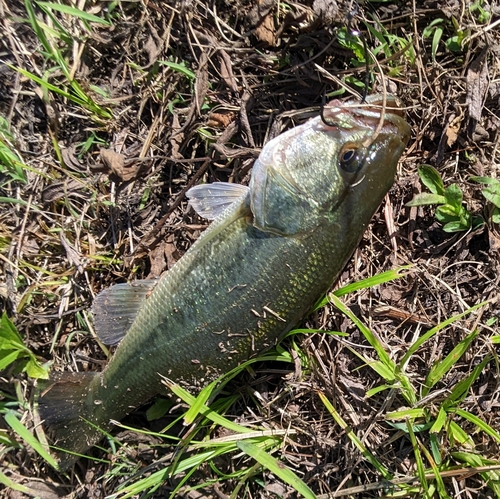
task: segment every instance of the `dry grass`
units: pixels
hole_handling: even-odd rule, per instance
[[[430,328],[486,299],[490,304],[430,338],[405,367],[413,386],[420,390],[431,367],[451,351],[471,330],[480,329],[476,340],[419,405],[435,416],[443,399],[489,353],[494,355],[459,406],[500,431],[498,359],[490,338],[498,330],[500,232],[492,222],[470,232],[444,233],[428,207],[409,208],[404,205],[422,188],[416,170],[421,163],[434,164],[447,184],[459,183],[470,211],[488,218],[488,206],[470,175],[499,177],[500,69],[498,6],[483,2],[488,19],[465,2],[440,0],[409,4],[363,2],[355,12],[347,2],[270,2],[249,0],[228,1],[83,3],[87,11],[108,21],[109,25],[81,20],[65,13],[54,14],[64,35],[52,41],[95,108],[44,89],[6,64],[27,70],[61,88],[70,86],[57,61],[43,56],[40,40],[26,22],[26,7],[20,0],[0,2],[0,21],[4,35],[0,41],[0,115],[6,119],[14,138],[9,146],[25,165],[26,183],[13,179],[8,171],[0,175],[0,197],[16,201],[0,202],[0,299],[4,310],[12,317],[27,346],[43,360],[53,362],[55,369],[98,370],[108,354],[95,340],[88,311],[93,298],[101,289],[117,282],[160,275],[181,257],[206,226],[187,209],[185,190],[202,180],[247,182],[253,162],[265,142],[319,109],[324,95],[365,80],[364,64],[355,60],[359,39],[341,43],[341,27],[361,30],[379,65],[370,65],[370,86],[380,91],[382,70],[388,89],[404,101],[413,133],[395,185],[340,279],[343,285],[410,262],[415,265],[405,278],[348,296],[346,303],[380,339],[394,361],[399,361],[417,337]],[[295,431],[282,442],[278,456],[321,498],[349,488],[360,497],[382,497],[390,491],[376,487],[382,478],[354,446],[348,432],[333,421],[319,394],[323,394],[378,460],[397,478],[416,477],[416,460],[409,433],[389,425],[385,415],[408,405],[397,389],[381,391],[367,399],[366,392],[382,384],[381,377],[353,353],[353,349],[374,360],[374,353],[359,330],[330,304],[304,321],[308,327],[349,332],[347,339],[323,335],[306,336],[283,345],[305,357],[294,364],[266,363],[233,381],[229,392],[241,394],[228,413],[243,424],[260,424],[269,429]],[[1,497],[103,497],[115,492],[120,482],[150,463],[153,470],[175,457],[172,446],[158,447],[159,438],[121,431],[118,440],[127,444],[114,456],[95,448],[91,454],[111,462],[81,461],[68,477],[56,472],[10,431],[2,432],[13,444],[0,446],[3,474],[29,491],[3,490]],[[443,477],[449,497],[496,497],[480,473],[468,473],[451,452],[468,448],[464,443],[440,441],[447,463]],[[33,427],[27,408],[33,381],[10,368],[0,374],[0,402],[19,411],[27,427]],[[293,490],[268,472],[256,469],[257,477],[239,490],[240,497],[293,497]],[[475,441],[475,452],[499,466],[499,443],[456,414],[453,418]],[[237,486],[237,478],[195,491],[183,491],[185,497],[228,497]],[[128,424],[159,431],[173,416],[149,423],[140,410],[126,419]],[[213,462],[226,475],[249,464],[242,456],[231,462],[227,456]],[[216,475],[208,463],[189,479],[191,487]],[[433,20],[442,18],[440,43],[433,50]],[[54,30],[60,29],[52,18],[36,7],[36,15]],[[430,448],[430,434],[426,430],[415,435],[423,448]],[[155,497],[166,497],[176,482],[167,480]],[[415,478],[409,494],[422,497]],[[338,7],[319,16],[318,5]],[[379,36],[386,30],[387,45],[382,48]],[[454,36],[463,47],[453,53]]]

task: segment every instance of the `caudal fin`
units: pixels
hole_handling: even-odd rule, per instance
[[[35,396],[34,409],[38,415],[49,439],[53,445],[68,452],[60,452],[59,468],[64,471],[69,468],[79,457],[73,454],[80,454],[84,452],[102,438],[103,434],[94,426],[96,422],[91,409],[94,404],[91,391],[91,382],[100,373],[54,373],[48,381],[39,382]]]

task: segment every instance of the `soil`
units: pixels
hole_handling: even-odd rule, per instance
[[[106,364],[107,353],[94,338],[89,310],[95,295],[112,284],[160,276],[178,260],[209,224],[187,207],[186,190],[201,182],[228,181],[247,184],[253,163],[267,140],[317,114],[326,100],[361,93],[367,81],[370,93],[381,92],[384,85],[403,102],[413,134],[399,165],[396,181],[335,287],[405,265],[413,265],[401,279],[345,296],[343,300],[385,345],[392,358],[399,361],[411,344],[427,330],[485,300],[488,304],[432,337],[406,367],[415,386],[422,386],[431,367],[449,353],[470,332],[478,328],[479,335],[421,405],[437,411],[440,401],[489,354],[494,355],[459,406],[500,431],[498,357],[491,337],[499,332],[500,228],[492,220],[493,207],[470,176],[499,177],[500,98],[500,8],[493,2],[446,0],[412,2],[228,0],[150,2],[78,2],[88,12],[110,21],[107,26],[54,11],[54,18],[35,5],[35,15],[55,30],[58,18],[67,37],[55,42],[84,91],[113,118],[99,117],[57,92],[43,92],[41,85],[11,67],[21,68],[62,87],[65,75],[49,59],[27,20],[26,2],[0,0],[0,112],[13,136],[10,145],[29,168],[25,184],[0,169],[0,197],[18,200],[0,204],[0,304],[16,326],[28,348],[57,371],[98,371]],[[304,320],[301,327],[348,332],[348,339],[320,334],[293,337],[308,361],[288,365],[265,363],[233,380],[227,390],[241,395],[227,414],[242,424],[258,423],[274,430],[293,429],[295,433],[284,439],[279,457],[321,498],[348,488],[359,497],[386,497],[388,490],[369,485],[382,482],[380,475],[353,445],[348,432],[333,421],[319,395],[324,394],[363,442],[395,477],[416,475],[410,435],[387,423],[384,415],[405,405],[398,390],[383,390],[368,398],[366,392],[384,383],[352,350],[376,358],[361,332],[331,304]],[[28,487],[30,493],[5,488],[0,497],[95,498],[110,496],[127,479],[162,468],[175,457],[175,447],[158,438],[117,428],[115,437],[125,445],[114,455],[106,442],[88,453],[96,459],[80,460],[68,475],[56,472],[0,420],[0,469],[12,482]],[[434,217],[435,206],[407,207],[414,194],[425,191],[416,168],[425,163],[437,168],[446,186],[457,184],[463,192],[463,207],[486,221],[477,228],[451,233]],[[218,471],[227,475],[248,464],[248,459],[236,454],[199,468],[177,497],[230,497],[239,480],[230,478],[198,490],[189,488],[212,480]],[[34,381],[12,365],[0,374],[0,408],[13,406],[29,429],[33,428],[29,403]],[[272,473],[261,469],[240,491],[238,497],[296,497],[296,492]],[[461,473],[445,478],[449,497],[496,497],[479,474]],[[147,406],[126,417],[125,425],[159,431],[182,413],[182,405],[151,422],[146,417]],[[499,441],[478,433],[471,421],[455,419],[465,432],[476,435],[477,452],[499,465]],[[168,479],[151,497],[167,497],[178,482]],[[457,442],[446,449],[449,469],[462,466],[451,454],[463,447]],[[365,45],[376,56],[377,64],[363,64]],[[169,433],[185,435],[186,429],[177,423]],[[418,436],[428,447],[431,436],[425,431]],[[292,340],[281,345],[293,350]]]

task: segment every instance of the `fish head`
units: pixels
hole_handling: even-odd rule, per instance
[[[388,95],[385,101],[380,95],[373,95],[364,102],[334,100],[325,106],[321,115],[280,135],[266,144],[254,166],[250,186],[250,200],[255,226],[261,230],[287,236],[306,234],[328,220],[337,220],[339,213],[348,210],[362,210],[359,219],[360,223],[370,218],[393,183],[398,161],[409,139],[410,129],[404,118],[403,112],[396,98]]]

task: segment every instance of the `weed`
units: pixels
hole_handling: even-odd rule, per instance
[[[46,448],[24,425],[18,418],[18,414],[13,411],[7,411],[4,415],[4,420],[18,436],[32,448],[48,463],[53,467],[57,469],[57,464],[53,456],[52,457]]]
[[[484,223],[484,219],[480,216],[476,216],[470,213],[463,204],[463,194],[460,188],[457,184],[452,184],[445,188],[442,178],[437,170],[428,165],[422,165],[417,169],[422,182],[431,192],[418,194],[405,206],[439,205],[435,212],[435,216],[438,221],[443,224],[443,230],[446,232],[455,232],[475,229]]]
[[[188,68],[184,62],[180,63],[176,63],[171,61],[158,61],[158,64],[167,66],[172,70],[181,74],[187,78],[191,83],[194,83],[196,76],[194,72]]]
[[[483,188],[482,191],[483,196],[493,205],[493,209],[491,213],[491,220],[493,223],[500,224],[500,182],[496,179],[489,177],[473,176],[469,179],[475,182],[486,185],[488,187]]]
[[[444,31],[443,24],[444,20],[441,18],[437,18],[432,21],[429,25],[424,28],[422,35],[424,39],[432,36],[431,49],[431,54],[433,60],[435,63],[439,44],[441,40]]]
[[[484,1],[482,0],[477,0],[477,1],[469,5],[469,11],[472,13],[476,13],[477,15],[477,19],[480,24],[486,24],[490,21],[491,17],[491,13],[484,9],[483,7]]]
[[[389,76],[398,76],[402,71],[401,61],[404,56],[413,66],[416,57],[411,40],[390,33],[375,19],[375,26],[366,22],[365,24],[369,34],[378,44],[370,50],[363,42],[361,36],[352,32],[346,27],[339,29],[336,33],[338,43],[342,46],[352,51],[354,57],[350,60],[350,65],[354,67],[368,67],[367,64],[377,64],[376,59],[378,55],[382,54],[386,60],[389,68],[387,74]],[[361,92],[364,91],[366,86],[374,81],[374,76],[370,71],[368,76],[363,82],[354,76],[347,76],[342,80]],[[337,91],[329,94],[329,98],[337,94]]]
[[[109,144],[103,139],[98,136],[95,132],[91,132],[88,138],[84,142],[77,145],[76,147],[78,151],[78,159],[82,159],[86,153],[99,147],[99,146],[104,147],[109,147]]]
[[[0,372],[16,362],[16,372],[26,372],[32,378],[36,379],[40,378],[45,379],[48,377],[47,366],[42,366],[38,361],[35,355],[25,346],[19,333],[13,324],[4,312],[0,319]]]
[[[16,397],[0,391],[0,412],[4,422],[18,438],[13,438],[10,432],[5,429],[0,429],[0,457],[11,450],[22,446],[18,441],[24,442],[38,453],[49,464],[56,466],[55,460],[33,434],[22,422],[21,412],[27,409],[28,405],[20,388],[19,380],[14,380]],[[48,375],[48,366],[41,365],[34,354],[25,346],[19,332],[4,312],[0,318],[0,372],[12,367],[14,373],[24,372],[33,379],[46,379]],[[0,471],[0,483],[19,492],[30,492],[27,488],[13,482]]]
[[[433,19],[429,25],[424,29],[422,35],[424,39],[432,36],[431,48],[431,52],[434,63],[435,63],[439,45],[442,40],[447,50],[451,51],[449,52],[458,53],[463,51],[466,40],[470,37],[471,33],[469,29],[462,29],[456,19],[452,16],[450,25],[450,21],[440,18]],[[443,36],[445,32],[449,32],[451,27],[453,34],[443,40]]]
[[[292,471],[280,462],[259,446],[247,441],[239,441],[237,444],[238,448],[256,460],[261,465],[273,473],[285,482],[292,486],[300,495],[307,499],[315,499],[315,495],[307,485]]]

